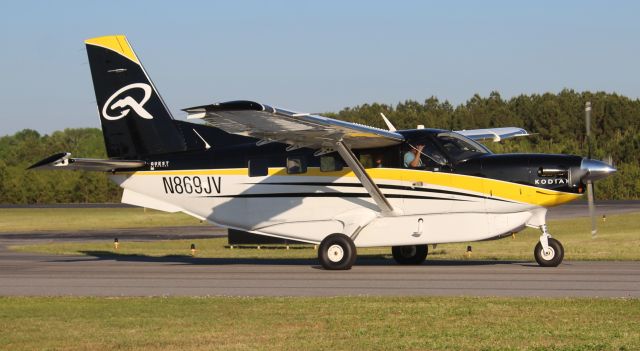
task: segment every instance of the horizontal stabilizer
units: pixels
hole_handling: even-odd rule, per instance
[[[525,129],[514,127],[505,127],[501,128],[496,128],[478,129],[468,130],[454,131],[474,140],[493,140],[494,142],[498,142],[505,139],[521,136],[527,136],[531,135]]]
[[[124,169],[133,169],[145,166],[145,162],[138,160],[126,160],[104,159],[71,158],[71,153],[65,152],[67,153],[59,153],[46,158],[30,166],[26,169],[36,169],[40,170],[45,169],[67,169],[74,170],[97,171],[101,171],[105,172]]]

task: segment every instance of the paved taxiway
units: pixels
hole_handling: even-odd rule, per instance
[[[0,249],[0,295],[20,295],[39,296],[62,295],[85,296],[161,296],[165,295],[190,296],[223,295],[248,296],[320,296],[365,295],[496,296],[534,296],[555,297],[578,296],[601,297],[640,297],[640,262],[566,262],[556,268],[542,268],[531,262],[459,261],[430,261],[420,266],[399,266],[388,260],[362,260],[350,271],[323,271],[315,260],[288,260],[212,259],[177,256],[157,258],[140,256],[100,256],[78,257],[17,253]]]
[[[94,255],[77,257],[19,253],[8,251],[5,246],[20,243],[67,240],[103,240],[115,237],[132,240],[191,238],[224,234],[220,228],[200,227],[120,230],[108,230],[97,232],[12,234],[0,234],[0,295],[32,295],[39,296],[62,295],[87,296],[160,296],[164,295],[191,296],[222,295],[253,296],[312,296],[379,295],[482,296],[532,296],[555,297],[579,296],[600,297],[640,297],[640,262],[565,262],[558,268],[540,268],[535,262],[457,261],[430,261],[420,266],[396,266],[392,260],[372,259],[359,260],[352,270],[335,272],[321,270],[316,260],[293,260],[211,259],[183,256],[157,258],[141,256]],[[607,214],[637,210],[639,202],[606,205]],[[579,204],[556,213],[556,218],[581,215],[587,206]]]

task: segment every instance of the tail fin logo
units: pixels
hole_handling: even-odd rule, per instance
[[[111,120],[111,121],[118,120],[128,115],[132,109],[139,117],[146,119],[153,119],[153,117],[143,106],[150,98],[152,93],[152,89],[148,84],[142,83],[134,83],[124,87],[115,92],[107,101],[104,105],[101,112],[104,119]],[[126,95],[114,102],[114,100],[132,89],[142,89],[144,92],[144,97],[139,102],[129,95]],[[120,113],[117,115],[110,115],[108,111],[112,111],[115,113]]]

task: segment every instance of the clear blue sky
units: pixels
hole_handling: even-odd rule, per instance
[[[70,127],[100,127],[83,40],[91,37],[112,34],[126,34],[176,118],[184,118],[180,108],[235,99],[247,99],[305,112],[337,111],[344,107],[370,102],[396,103],[409,99],[421,101],[432,95],[455,104],[463,102],[476,93],[485,96],[495,89],[506,98],[523,93],[557,92],[564,88],[616,92],[634,98],[640,97],[639,57],[640,51],[640,2],[632,1],[340,1],[82,1],[3,1],[0,5],[0,109],[0,135],[10,134],[27,127],[43,133]]]

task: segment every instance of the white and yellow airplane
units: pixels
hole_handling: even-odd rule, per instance
[[[614,168],[602,162],[576,156],[536,154],[494,154],[475,140],[488,138],[498,140],[528,133],[518,127],[460,131],[432,129],[396,130],[384,130],[306,113],[299,113],[251,101],[233,101],[187,108],[188,119],[201,122],[193,123],[174,119],[125,37],[114,35],[85,40],[108,159],[72,158],[69,153],[56,154],[30,166],[35,169],[76,169],[108,172],[110,178],[125,190],[121,202],[169,212],[182,212],[217,225],[262,235],[319,244],[318,258],[325,269],[348,269],[355,263],[357,247],[391,246],[394,258],[399,264],[420,264],[426,259],[429,244],[464,242],[501,238],[529,226],[539,228],[542,234],[533,252],[540,266],[557,266],[564,258],[563,246],[549,234],[546,224],[546,209],[581,197],[586,183],[615,172]]]

